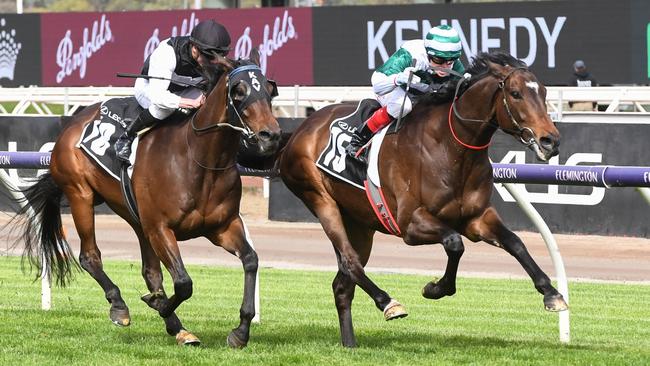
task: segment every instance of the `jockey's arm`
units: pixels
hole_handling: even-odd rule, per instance
[[[401,48],[391,56],[383,65],[376,69],[371,78],[371,82],[373,87],[373,91],[378,95],[384,95],[390,92],[397,87],[397,83],[395,81],[396,76],[408,68],[413,66],[413,57],[406,49]]]
[[[168,88],[170,84],[170,80],[150,79],[145,88],[136,88],[135,93],[139,102],[143,99],[148,99],[150,105],[162,109],[176,109],[180,107],[181,97],[170,92]],[[176,56],[174,50],[170,45],[163,41],[154,51],[150,56],[149,63],[148,75],[170,79],[176,66]],[[140,104],[144,106],[142,102]]]

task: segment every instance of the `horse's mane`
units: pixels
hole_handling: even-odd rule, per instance
[[[208,95],[214,88],[222,77],[226,75],[227,73],[223,65],[213,64],[209,64],[201,69],[201,73],[204,79],[202,86]],[[252,61],[245,59],[240,59],[238,60],[231,60],[236,68],[243,65],[252,64]]]
[[[526,64],[507,53],[499,51],[489,53],[480,53],[476,56],[472,58],[471,64],[466,68],[465,72],[473,76],[465,83],[460,88],[458,96],[461,96],[468,88],[484,78],[490,75],[489,63],[497,64],[503,66],[509,66],[517,68],[527,68]],[[427,94],[421,98],[420,103],[427,105],[436,105],[446,103],[452,100],[455,94],[455,90],[461,79],[457,78],[454,78],[448,82],[450,87],[442,94]]]

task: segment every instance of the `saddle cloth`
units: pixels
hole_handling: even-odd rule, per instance
[[[353,134],[381,105],[375,99],[365,99],[360,101],[355,111],[348,115],[334,120],[330,125],[330,135],[328,143],[320,155],[316,163],[319,168],[327,173],[356,187],[364,190],[364,182],[370,173],[372,180],[378,184],[377,161],[377,156],[372,159],[372,150],[378,155],[384,136],[396,133],[399,127],[394,121],[373,136],[371,146],[373,148],[366,148],[363,153],[367,155],[370,166],[347,156],[345,149],[349,143]]]
[[[354,132],[358,128],[371,116],[374,111],[381,107],[377,101],[373,99],[365,99],[360,101],[355,111],[348,115],[334,120],[330,125],[330,135],[328,143],[320,155],[316,163],[319,168],[327,173],[360,189],[364,189],[364,181],[366,177],[367,166],[355,159],[351,158],[346,154],[345,149],[349,143]]]
[[[86,126],[82,132],[80,140],[77,145],[85,152],[101,167],[110,175],[119,181],[121,162],[117,160],[114,145],[116,141],[124,132],[127,123],[135,119],[143,109],[134,97],[127,97],[125,98],[115,98],[107,100],[100,105],[100,117],[96,120]],[[131,165],[129,168],[129,176],[132,170],[133,161],[137,147],[137,137],[132,146]]]

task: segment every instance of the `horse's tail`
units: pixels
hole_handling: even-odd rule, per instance
[[[41,175],[37,183],[23,190],[24,199],[18,200],[22,207],[9,223],[13,229],[21,231],[16,244],[22,239],[24,243],[24,251],[22,257],[23,271],[27,262],[31,271],[35,266],[38,271],[36,279],[40,277],[44,268],[54,275],[57,284],[63,287],[72,279],[74,269],[80,268],[65,237],[63,230],[61,215],[61,210],[63,195],[63,191],[58,187],[49,173]]]

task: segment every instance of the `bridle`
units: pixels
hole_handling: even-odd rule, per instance
[[[265,86],[261,86],[259,90],[249,88],[248,93],[242,102],[240,103],[239,108],[235,105],[231,93],[233,86],[232,81],[235,76],[239,82],[243,78],[236,74],[248,71],[248,75],[254,75],[253,78],[261,77],[258,83],[267,82],[267,80],[262,73],[261,69],[256,65],[249,64],[235,68],[226,76],[227,106],[227,122],[221,122],[212,124],[205,127],[196,127],[194,119],[196,112],[192,117],[190,123],[194,132],[198,133],[202,133],[212,129],[226,127],[240,132],[248,139],[256,139],[256,135],[241,116],[241,112],[254,102],[261,99],[265,99],[270,102],[273,96],[271,92],[269,94]]]
[[[482,150],[487,148],[490,144],[490,142],[484,145],[478,146],[467,144],[460,140],[453,129],[452,118],[452,110],[454,116],[461,122],[486,123],[496,129],[500,129],[506,133],[519,137],[521,143],[528,147],[537,143],[534,137],[533,131],[528,127],[522,127],[512,113],[506,97],[507,91],[505,85],[507,81],[516,71],[520,70],[526,72],[530,71],[525,67],[516,67],[511,70],[503,79],[498,82],[497,87],[491,99],[500,91],[502,92],[502,101],[505,109],[515,129],[501,127],[496,120],[496,109],[489,119],[482,120],[462,117],[458,111],[456,103],[459,99],[458,95],[462,84],[470,78],[470,74],[462,75],[452,70],[446,69],[442,70],[456,75],[461,76],[461,80],[457,83],[453,100],[449,110],[448,120],[450,129],[455,140],[464,147],[475,150]],[[529,134],[529,138],[525,137]]]
[[[193,131],[197,134],[203,133],[210,130],[227,127],[240,132],[248,139],[254,139],[258,138],[242,117],[241,113],[254,102],[261,99],[265,99],[270,102],[275,93],[269,93],[266,88],[264,83],[268,81],[264,76],[260,68],[256,65],[248,64],[233,69],[226,77],[227,109],[227,122],[222,122],[214,123],[205,127],[197,127],[195,123],[195,116],[199,113],[194,113],[190,120],[190,124]],[[247,94],[238,107],[234,103],[231,93],[233,86],[232,80],[236,76],[236,82],[243,81],[244,77],[236,75],[243,72],[248,72],[249,78],[255,78],[260,85],[259,90],[252,88],[248,88]],[[209,167],[196,160],[192,153],[189,138],[189,133],[186,129],[186,139],[189,155],[196,164],[202,168],[214,171],[223,171],[234,167],[238,164],[236,162],[226,167]],[[274,92],[277,88],[274,83]]]

